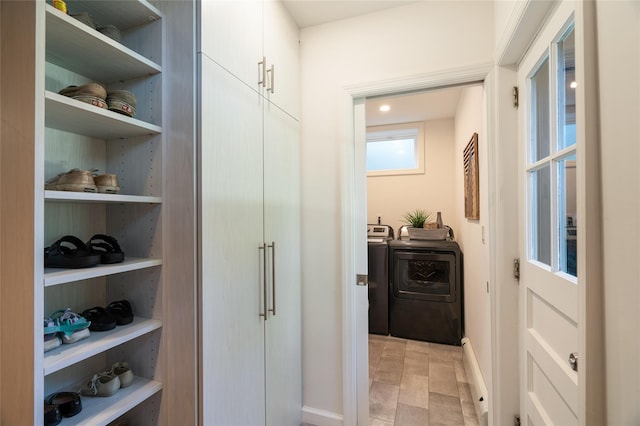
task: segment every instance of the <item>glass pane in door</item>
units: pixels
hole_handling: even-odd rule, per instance
[[[548,156],[550,152],[550,143],[549,139],[550,135],[549,122],[549,62],[547,57],[538,68],[530,79],[531,85],[531,126],[532,124],[529,151],[529,162],[534,163]]]
[[[558,240],[559,270],[571,275],[577,276],[577,238],[576,227],[577,223],[576,192],[576,158],[575,154],[558,162],[558,210],[557,214],[558,220]]]
[[[550,165],[546,165],[539,169],[529,172],[529,190],[530,198],[529,205],[530,227],[529,231],[530,251],[530,258],[545,264],[551,266],[551,175]]]
[[[558,67],[557,71],[558,83],[558,151],[576,144],[576,122],[575,99],[575,92],[577,86],[575,68],[575,40],[573,27],[571,28],[559,42],[557,46],[558,58]]]

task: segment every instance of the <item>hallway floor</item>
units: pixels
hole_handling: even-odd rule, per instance
[[[478,424],[465,371],[462,362],[462,348],[458,347],[378,335],[369,334],[369,404],[370,426],[377,426],[437,426],[470,426]]]

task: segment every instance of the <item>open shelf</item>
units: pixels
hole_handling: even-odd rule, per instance
[[[71,269],[49,268],[45,268],[44,272],[44,286],[46,287],[110,275],[120,273],[143,269],[158,266],[162,264],[162,260],[151,258],[137,258],[127,257],[123,262],[114,264],[98,265],[88,268]]]
[[[116,81],[126,80],[160,73],[162,69],[159,65],[121,44],[62,12],[47,4],[46,9],[46,61],[68,69],[72,69],[76,72],[94,80],[108,83]]]
[[[102,23],[118,22],[118,28],[122,31],[150,22],[158,20],[162,17],[161,12],[145,0],[139,0],[135,2],[129,2],[126,8],[115,7],[114,2],[100,2],[93,0],[66,0],[67,8],[69,13],[80,11],[88,12],[91,16],[100,16]]]
[[[46,127],[103,139],[111,139],[160,134],[163,131],[161,127],[83,102],[47,90],[45,94],[45,123]]]
[[[115,420],[162,389],[162,384],[156,381],[146,379],[136,376],[130,386],[120,390],[115,394],[109,397],[89,397],[81,396],[82,406],[82,411],[77,415],[73,417],[64,419],[61,425],[90,425],[92,426],[105,425]]]
[[[118,326],[113,330],[101,332],[92,332],[88,338],[72,344],[64,344],[44,354],[44,376],[48,375],[98,354],[162,327],[162,321],[136,317],[132,323],[124,326]]]
[[[147,204],[158,204],[162,202],[162,197],[146,196],[141,196],[118,194],[90,193],[67,191],[45,190],[45,200],[51,202],[63,202],[86,203],[92,203],[107,204],[111,203],[120,204],[134,203]]]

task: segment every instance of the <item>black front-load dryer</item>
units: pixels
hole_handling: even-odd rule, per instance
[[[460,346],[463,335],[463,279],[462,254],[456,241],[445,240],[439,241],[402,239],[389,242],[389,316],[390,335],[398,337]]]

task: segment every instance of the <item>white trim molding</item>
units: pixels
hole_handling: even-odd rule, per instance
[[[343,417],[335,413],[306,406],[303,406],[303,412],[302,421],[303,425],[307,424],[317,426],[343,426]]]
[[[365,112],[362,104],[365,98],[393,94],[483,82],[494,68],[491,63],[482,63],[423,74],[348,86],[344,86],[340,101],[340,139],[342,160],[341,181],[342,254],[343,338],[343,421],[349,425],[368,425],[368,387],[362,385],[368,382],[367,338],[368,334],[366,317],[358,312],[365,312],[367,288],[355,285],[355,276],[363,261],[366,269],[366,236],[362,231],[367,224],[361,225],[361,221],[366,219],[366,191],[361,191],[362,184],[358,179],[358,173],[365,177],[366,171],[362,164],[355,162],[359,144],[365,146]],[[363,220],[358,217],[362,210]]]
[[[464,67],[448,69],[422,74],[374,82],[353,85],[344,87],[345,91],[354,98],[379,96],[421,90],[473,83],[483,81],[494,66],[490,63],[482,63]]]

